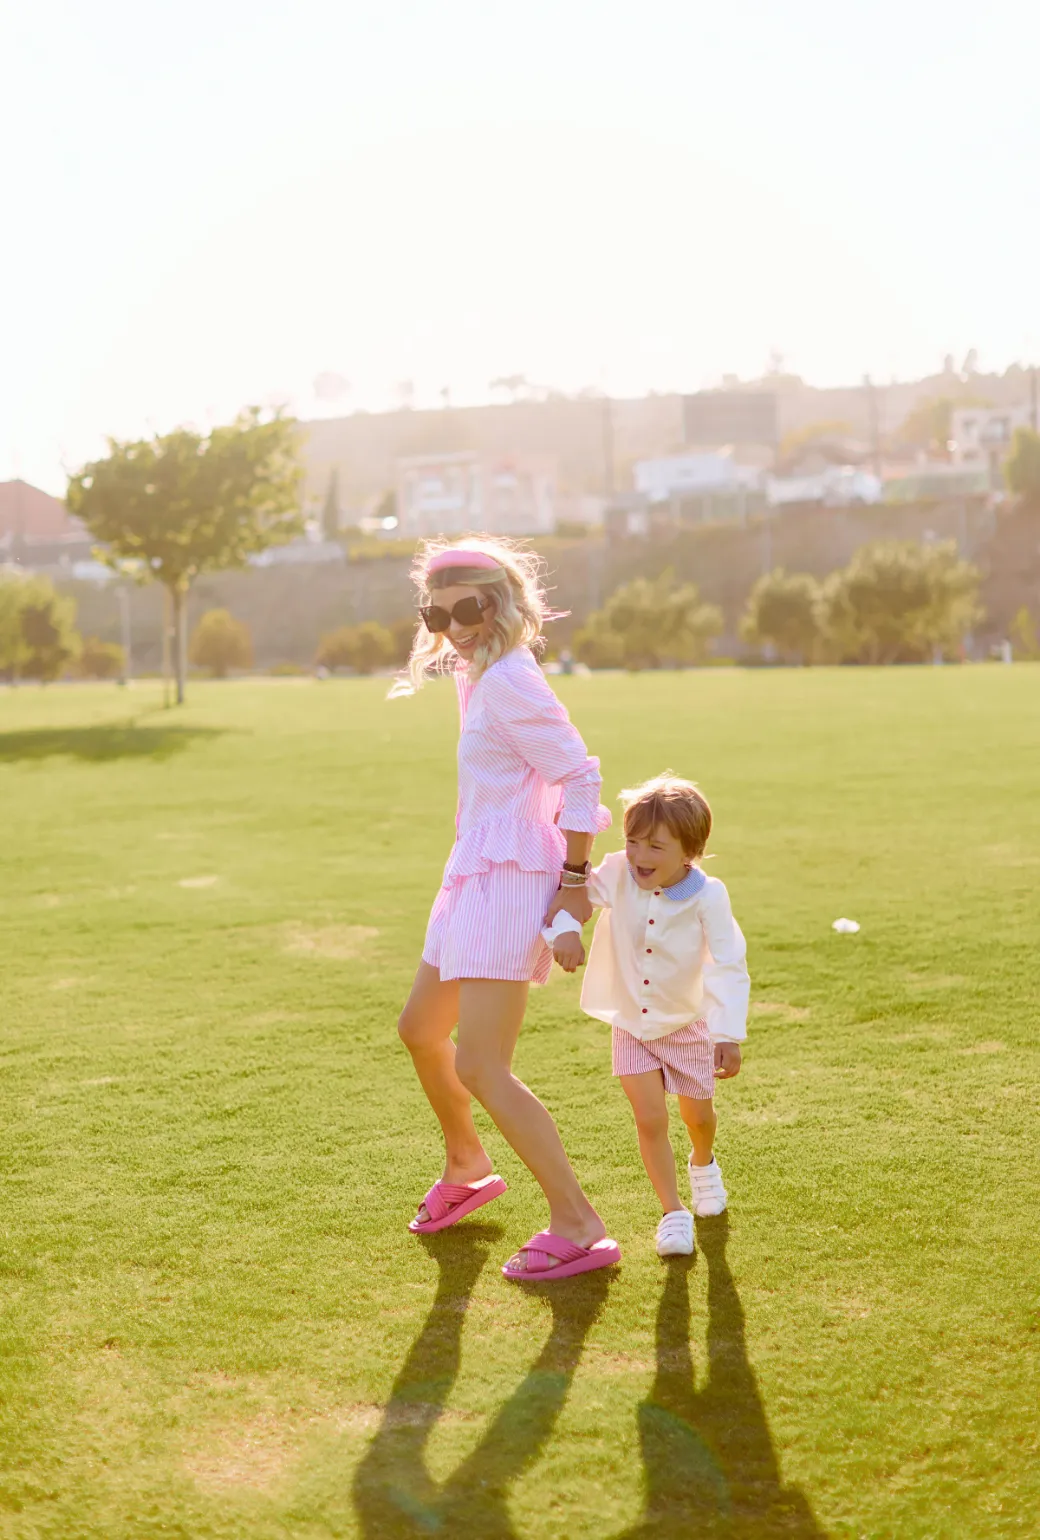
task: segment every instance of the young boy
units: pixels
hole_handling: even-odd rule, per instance
[[[595,931],[581,995],[582,1010],[611,1026],[613,1070],[632,1104],[643,1162],[664,1212],[655,1237],[659,1256],[688,1255],[694,1251],[693,1215],[679,1199],[674,1155],[669,1138],[666,1093],[675,1092],[692,1145],[688,1168],[694,1212],[703,1217],[723,1212],[728,1197],[712,1146],[717,1123],[713,1103],[714,1081],[739,1074],[749,998],[745,940],[733,917],[726,888],[699,868],[713,822],[707,801],[693,784],[667,773],[624,795],[626,851],[608,855],[588,877],[591,903],[603,909]],[[561,967],[573,972],[585,959],[579,923],[561,909],[543,933]]]

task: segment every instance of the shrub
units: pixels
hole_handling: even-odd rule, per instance
[[[696,586],[690,583],[677,585],[671,569],[655,579],[638,578],[614,591],[603,608],[592,614],[574,638],[573,649],[578,659],[592,667],[624,667],[631,670],[703,663],[709,655],[711,640],[722,631],[723,617],[717,606],[702,603]]]
[[[9,576],[0,573],[0,675],[15,680],[23,678],[45,682],[58,678],[68,663],[77,657],[82,643],[74,626],[76,607],[73,599],[58,594],[48,578],[16,574]]]
[[[741,625],[742,638],[753,645],[773,647],[786,662],[811,663],[820,635],[820,586],[809,574],[789,574],[779,568],[762,576],[752,589]]]
[[[232,668],[250,668],[253,662],[252,640],[248,627],[225,609],[214,609],[205,613],[192,634],[189,646],[189,661],[198,667],[208,669],[213,677],[224,678]]]
[[[78,671],[85,678],[104,680],[122,677],[125,667],[125,657],[124,650],[119,644],[102,642],[97,637],[91,636],[84,640],[78,663]]]
[[[357,626],[342,627],[322,638],[315,657],[316,665],[334,671],[339,668],[349,668],[360,674],[369,674],[392,663],[394,655],[394,637],[387,628],[374,621],[369,621]]]

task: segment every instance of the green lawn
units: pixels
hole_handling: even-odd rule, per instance
[[[1040,1281],[1037,1277],[1040,1057],[1040,667],[923,670],[698,673],[563,681],[560,690],[604,767],[607,794],[668,765],[701,781],[717,812],[716,863],[749,939],[754,1008],[744,1074],[720,1090],[720,1151],[733,1202],[727,1218],[702,1222],[693,1264],[662,1264],[653,1253],[654,1209],[622,1095],[609,1076],[608,1034],[577,1011],[577,983],[560,975],[534,996],[517,1066],[556,1114],[579,1173],[626,1253],[619,1273],[526,1292],[500,1278],[498,1264],[544,1220],[532,1181],[493,1132],[489,1146],[512,1191],[486,1215],[420,1244],[404,1225],[439,1166],[433,1123],[393,1030],[453,830],[455,706],[446,687],[387,704],[384,682],[197,684],[183,713],[161,711],[156,686],[0,690],[3,1179],[0,1537],[33,1537],[329,1537],[539,1540],[543,1537],[1029,1537],[1040,1531]],[[839,914],[861,921],[858,937],[832,933]]]

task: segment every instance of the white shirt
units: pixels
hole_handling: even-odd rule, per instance
[[[746,943],[732,913],[725,884],[694,867],[682,881],[668,889],[644,890],[635,881],[623,851],[608,855],[590,877],[588,892],[593,905],[603,910],[596,926],[581,991],[581,1008],[591,1016],[649,1042],[704,1017],[713,1042],[745,1040],[750,984],[746,963]],[[543,934],[550,945],[560,933],[582,929],[566,911],[561,911]]]

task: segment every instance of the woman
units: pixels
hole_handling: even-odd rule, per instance
[[[599,804],[600,772],[542,674],[533,654],[550,611],[539,578],[537,558],[505,541],[482,539],[459,545],[431,542],[417,560],[414,578],[426,602],[406,673],[393,693],[412,693],[432,670],[453,668],[461,711],[457,836],[429,922],[421,963],[398,1029],[443,1132],[446,1149],[444,1175],[428,1192],[410,1228],[423,1234],[446,1227],[505,1192],[474,1126],[470,1096],[476,1097],[541,1186],[549,1207],[549,1228],[536,1235],[502,1268],[506,1278],[563,1278],[613,1264],[621,1256],[572,1171],[550,1113],[510,1069],[532,982],[545,983],[553,961],[540,933],[547,909],[562,884],[561,902],[582,923],[592,915],[586,889],[593,838],[611,819]]]

